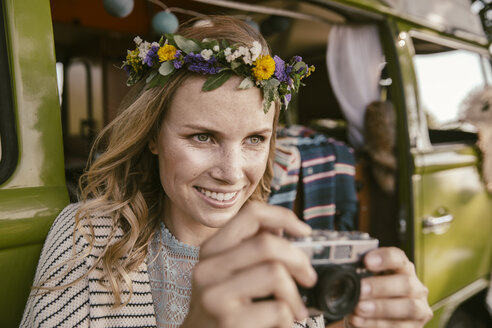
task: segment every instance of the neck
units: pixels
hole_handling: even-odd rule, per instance
[[[198,223],[191,220],[176,218],[174,216],[170,215],[169,211],[165,210],[165,214],[163,219],[164,223],[167,228],[177,240],[188,245],[195,246],[199,246],[217,232],[219,228],[213,228],[204,226]]]

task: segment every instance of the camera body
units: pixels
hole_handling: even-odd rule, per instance
[[[378,247],[378,240],[371,237],[368,233],[357,231],[313,230],[312,235],[308,237],[291,239],[294,245],[304,251],[309,258],[318,275],[318,280],[315,286],[309,289],[299,286],[299,290],[305,304],[312,314],[318,314],[323,313],[324,317],[330,320],[337,320],[352,312],[358,301],[360,294],[360,279],[371,274],[364,266],[362,261],[365,253]]]

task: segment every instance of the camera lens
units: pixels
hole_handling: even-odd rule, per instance
[[[328,319],[333,320],[339,319],[352,312],[358,301],[360,293],[360,280],[353,267],[335,266],[328,266],[318,273],[320,274],[316,290],[316,296],[318,305]]]

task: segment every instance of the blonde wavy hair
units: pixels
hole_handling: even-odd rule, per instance
[[[81,205],[75,216],[76,226],[74,234],[82,232],[89,242],[89,250],[81,254],[74,254],[70,263],[87,256],[93,248],[96,242],[93,229],[85,230],[84,226],[92,226],[92,218],[96,216],[109,216],[112,220],[111,242],[107,243],[89,270],[81,279],[98,266],[102,266],[103,270],[102,283],[114,293],[116,307],[126,304],[133,295],[132,283],[128,273],[137,269],[147,256],[149,244],[163,217],[164,191],[160,183],[157,157],[150,152],[148,142],[157,135],[166,110],[170,105],[176,90],[194,73],[184,70],[175,73],[173,77],[164,87],[146,88],[144,79],[132,88],[122,104],[119,115],[99,133],[95,141],[92,151],[91,158],[98,154],[97,158],[83,175],[80,182],[81,196]],[[255,40],[261,43],[264,55],[270,53],[269,47],[263,37],[255,30],[245,23],[237,19],[224,16],[210,16],[205,19],[193,20],[182,26],[177,33],[183,36],[200,40],[204,38],[225,39],[232,43],[240,44],[250,47]],[[250,199],[265,201],[270,193],[270,184],[273,174],[272,165],[275,142],[275,137],[271,136],[270,151],[266,170]],[[120,291],[123,283],[130,289],[130,297],[123,302]],[[274,131],[278,123],[279,103],[275,107]],[[123,230],[123,236],[114,240],[115,235]]]

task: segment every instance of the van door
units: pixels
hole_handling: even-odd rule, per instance
[[[478,47],[474,47],[411,30],[400,36],[407,44],[413,67],[414,79],[415,101],[421,128],[413,151],[415,171],[413,177],[415,215],[414,219],[415,253],[417,268],[420,277],[430,290],[429,302],[436,312],[445,305],[462,301],[486,287],[491,266],[492,198],[486,190],[480,167],[479,154],[476,146],[477,134],[475,128],[461,119],[466,100],[475,91],[490,83],[491,69],[488,54]],[[451,313],[453,307],[448,307],[440,321],[441,325]]]
[[[55,66],[54,48],[49,1],[30,0],[24,1],[9,0],[0,2],[0,75],[2,79],[0,86],[0,296],[0,328],[11,328],[19,326],[27,298],[30,292],[37,263],[42,246],[54,219],[68,202],[68,197],[64,179],[62,132]]]

